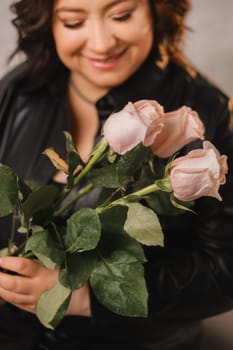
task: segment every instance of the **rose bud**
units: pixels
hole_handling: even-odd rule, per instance
[[[176,152],[182,148],[182,147],[196,139],[203,139],[204,133],[204,126],[197,113],[187,106],[183,106],[177,110],[169,113],[165,113],[164,122],[164,126],[161,133],[157,136],[152,146],[153,153],[160,157],[165,158],[172,156]]]
[[[227,155],[220,155],[218,151],[208,140],[203,143],[203,149],[197,149],[190,152],[185,156],[175,159],[172,163],[170,170],[170,178],[171,184],[175,197],[183,201],[190,201],[203,196],[208,196],[223,200],[218,192],[220,186],[226,182],[226,174],[228,170],[227,161]]]
[[[112,149],[119,154],[123,154],[130,150],[140,143],[142,142],[145,146],[151,145],[154,141],[157,135],[160,133],[163,126],[163,120],[164,116],[163,107],[155,101],[145,100],[134,103],[129,103],[120,111],[111,115],[104,124],[104,136]]]

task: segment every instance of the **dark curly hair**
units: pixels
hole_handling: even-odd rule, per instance
[[[59,77],[59,81],[66,79],[69,73],[67,69],[62,63],[58,57],[55,46],[51,29],[51,23],[54,0],[18,0],[11,5],[11,9],[15,16],[12,22],[16,28],[18,33],[18,40],[16,49],[11,57],[22,51],[26,56],[30,76],[46,79],[46,80],[55,83]],[[182,46],[185,29],[184,19],[191,5],[189,0],[149,0],[154,24],[155,38],[154,48],[157,50],[158,62],[163,63],[170,58],[183,65],[187,64],[182,52]]]

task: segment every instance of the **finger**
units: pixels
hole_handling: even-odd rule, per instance
[[[30,289],[31,291],[30,284],[30,279],[29,281],[27,277],[18,276],[14,276],[6,273],[0,273],[0,288],[5,289],[3,290],[11,291],[16,293],[25,294],[30,294]]]
[[[40,265],[36,260],[29,259],[18,257],[11,257],[5,256],[7,257],[2,257],[0,260],[0,267],[7,270],[26,276],[31,277],[35,275]]]
[[[18,305],[22,305],[27,306],[25,305],[32,307],[32,305],[35,305],[35,301],[33,296],[24,294],[19,294],[12,291],[6,290],[0,287],[0,296],[6,301],[11,304]]]

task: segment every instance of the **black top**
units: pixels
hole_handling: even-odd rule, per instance
[[[165,247],[147,247],[145,251],[148,261],[145,266],[145,273],[149,294],[149,319],[120,317],[112,313],[98,303],[92,294],[91,296],[93,318],[86,318],[73,316],[66,317],[54,332],[46,331],[39,323],[34,316],[6,304],[0,311],[0,342],[2,350],[34,349],[39,339],[43,338],[43,342],[51,349],[86,349],[127,349],[131,348],[144,350],[154,348],[160,340],[171,335],[171,342],[175,343],[177,338],[172,330],[181,330],[185,337],[186,329],[199,319],[209,317],[233,308],[233,175],[233,136],[229,126],[230,120],[229,101],[227,97],[198,73],[193,77],[183,68],[171,61],[163,70],[157,67],[153,57],[149,57],[139,70],[122,85],[113,89],[96,103],[101,123],[113,111],[117,111],[130,101],[134,102],[141,99],[155,99],[164,106],[166,112],[176,109],[183,105],[189,106],[198,112],[206,128],[206,138],[216,146],[222,154],[227,154],[230,168],[226,185],[221,187],[222,203],[212,198],[202,198],[196,201],[195,210],[198,215],[187,212],[178,216],[160,216],[165,238]],[[0,161],[12,167],[20,177],[33,179],[41,183],[47,183],[51,180],[54,168],[42,153],[46,147],[53,147],[60,153],[65,152],[65,141],[63,130],[69,130],[69,111],[64,98],[55,94],[51,87],[37,87],[24,76],[25,64],[19,66],[2,79],[0,86]],[[9,231],[8,223],[5,218],[1,223],[1,246],[6,244]],[[185,153],[200,146],[200,141],[196,141],[181,150]]]

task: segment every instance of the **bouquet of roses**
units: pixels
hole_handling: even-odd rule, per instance
[[[163,246],[163,234],[158,215],[164,213],[180,214],[184,210],[191,210],[193,201],[202,196],[210,196],[221,200],[218,190],[221,184],[225,184],[225,175],[227,171],[227,159],[225,155],[221,155],[209,141],[203,141],[203,148],[193,150],[186,155],[178,157],[176,153],[185,145],[197,139],[204,140],[204,127],[196,112],[185,106],[166,114],[163,107],[155,101],[143,100],[135,103],[129,103],[120,111],[111,115],[104,124],[102,137],[90,156],[88,162],[83,163],[69,133],[65,132],[66,142],[66,158],[61,158],[54,149],[46,149],[45,153],[57,169],[63,171],[67,176],[67,183],[61,191],[54,185],[36,185],[21,179],[6,165],[0,165],[0,216],[5,216],[13,213],[13,218],[17,218],[17,231],[25,235],[24,244],[16,248],[13,238],[6,249],[2,250],[1,254],[9,254],[36,258],[47,267],[53,269],[59,267],[59,278],[55,287],[43,293],[37,305],[37,315],[42,324],[53,329],[64,317],[73,291],[81,287],[88,281],[98,300],[113,312],[126,316],[139,317],[147,317],[148,294],[144,276],[144,264],[146,260],[142,246]],[[79,198],[96,188],[102,189],[96,207],[71,210]]]

